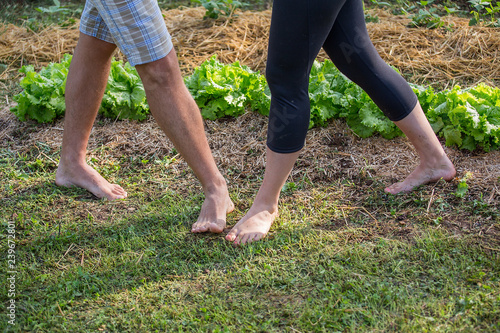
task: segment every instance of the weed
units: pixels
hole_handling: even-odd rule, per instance
[[[466,194],[468,190],[469,186],[468,187],[467,181],[474,175],[470,172],[467,172],[464,177],[461,178],[457,187],[457,191],[453,194],[459,198],[463,198]]]
[[[249,5],[247,3],[236,0],[191,0],[192,2],[200,4],[207,10],[204,16],[204,19],[210,18],[211,19],[217,19],[220,17],[224,17],[229,18],[233,16],[236,9],[242,8]]]
[[[420,8],[418,9],[418,13],[414,14],[410,16],[411,20],[410,24],[416,27],[438,28],[443,27],[444,23],[441,18],[436,7],[431,7],[434,0],[425,1],[423,0],[419,2]]]
[[[497,16],[500,12],[500,2],[496,2],[496,5],[493,5],[493,1],[475,0],[469,0],[469,2],[474,9],[470,13],[474,16],[470,19],[469,24],[470,26],[477,25],[482,23],[486,26],[493,27],[500,27],[500,18]]]
[[[281,191],[286,194],[290,194],[294,192],[297,188],[297,185],[293,182],[287,182],[283,187]]]

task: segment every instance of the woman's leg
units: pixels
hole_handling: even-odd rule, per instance
[[[456,176],[456,171],[452,163],[444,151],[441,145],[429,123],[419,103],[417,104],[410,114],[403,119],[394,123],[403,131],[415,148],[420,158],[420,163],[414,171],[406,178],[401,182],[395,183],[384,190],[389,193],[396,194],[402,192],[408,192],[418,186],[431,182],[435,182],[441,179],[448,181],[452,180]]]
[[[278,213],[278,201],[280,192],[300,152],[282,154],[274,152],[267,147],[267,155],[266,168],[263,182],[253,203],[250,209],[246,214],[232,229],[226,237],[227,240],[233,241],[235,245],[242,245],[250,242],[257,241],[265,237]]]
[[[273,13],[271,25],[266,76],[272,95],[268,129],[266,169],[263,182],[252,206],[246,215],[237,223],[226,237],[226,239],[240,245],[261,239],[266,235],[278,213],[278,201],[280,192],[303,146],[309,124],[310,110],[308,91],[310,69],[332,26],[344,0],[275,0],[273,4]]]
[[[347,0],[338,17],[329,36],[325,42],[324,48],[339,70],[365,90],[385,114],[390,119],[403,131],[418,152],[420,159],[420,164],[403,182],[395,184],[386,188],[387,192],[395,194],[401,192],[411,191],[414,187],[441,179],[450,180],[455,176],[455,170],[452,163],[446,155],[424,114],[416,96],[406,81],[381,58],[372,43],[367,32],[361,0]]]

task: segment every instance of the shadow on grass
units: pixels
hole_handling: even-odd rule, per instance
[[[388,238],[384,229],[361,223],[345,226],[318,217],[316,223],[309,218],[319,211],[314,206],[298,210],[301,202],[285,201],[282,217],[274,226],[272,236],[265,241],[236,249],[220,235],[189,233],[191,223],[196,220],[203,198],[199,195],[180,195],[173,192],[165,193],[156,200],[137,194],[126,200],[109,202],[92,199],[81,189],[62,189],[47,181],[28,187],[7,198],[8,215],[15,216],[19,240],[16,253],[19,275],[17,281],[18,326],[28,331],[150,331],[221,331],[244,327],[243,331],[286,331],[294,328],[303,331],[340,331],[354,327],[361,331],[405,331],[430,329],[439,323],[448,329],[491,329],[498,320],[499,256],[489,255],[470,239],[453,237],[445,231],[416,225],[413,240]],[[233,225],[240,211],[228,221]],[[359,208],[356,219],[366,212]],[[4,294],[0,296],[3,302],[9,301]]]

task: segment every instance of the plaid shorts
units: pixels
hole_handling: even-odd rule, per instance
[[[167,29],[160,9],[156,0],[87,0],[85,5],[80,24],[80,31],[85,34],[117,45],[132,66],[148,63],[165,57],[173,47],[170,34]]]

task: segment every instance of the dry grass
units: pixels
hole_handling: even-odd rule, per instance
[[[496,29],[475,26],[469,28],[468,20],[454,17],[443,18],[447,26],[454,25],[450,31],[443,29],[408,28],[409,19],[402,16],[395,16],[383,10],[372,13],[380,18],[380,23],[369,23],[368,28],[372,41],[383,58],[392,65],[398,68],[406,75],[411,75],[412,81],[416,83],[438,84],[444,88],[456,83],[475,84],[482,81],[497,85],[500,78],[500,35]],[[165,21],[173,38],[183,72],[187,73],[215,53],[222,62],[229,63],[237,60],[255,70],[264,71],[267,51],[267,41],[271,12],[239,12],[237,16],[228,21],[220,20],[203,20],[204,9],[199,7],[164,11]],[[22,64],[28,63],[40,67],[50,62],[59,61],[63,53],[72,53],[78,38],[77,25],[66,29],[51,26],[37,33],[12,25],[0,26],[0,62],[10,64],[10,69],[15,70]],[[318,59],[323,59],[326,55],[322,52]],[[117,58],[124,57],[118,53]]]

